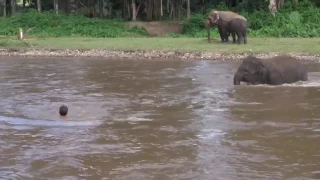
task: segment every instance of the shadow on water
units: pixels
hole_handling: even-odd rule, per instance
[[[23,58],[9,59],[4,58],[0,63],[0,90],[2,97],[0,104],[0,177],[15,179],[32,179],[40,177],[51,179],[75,178],[112,179],[243,179],[316,179],[319,174],[320,146],[317,142],[319,138],[319,113],[318,109],[320,84],[320,64],[310,64],[309,82],[299,82],[292,85],[273,86],[233,86],[232,81],[233,75],[239,64],[204,61],[159,61],[83,59],[27,59]],[[58,109],[61,104],[68,104],[69,112],[67,119],[61,119],[58,115]]]

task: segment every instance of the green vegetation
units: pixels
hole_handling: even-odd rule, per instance
[[[247,18],[249,25],[248,37],[320,37],[320,8],[309,0],[285,1],[284,5],[279,9],[275,17],[272,16],[268,8],[268,1],[260,0],[244,0],[240,3],[235,6],[227,7],[223,1],[219,0],[211,1],[208,7],[204,5],[198,5],[201,0],[191,0],[192,9],[190,18],[186,19],[184,6],[178,15],[174,13],[170,19],[175,19],[177,15],[183,21],[184,29],[183,34],[167,34],[166,37],[181,38],[191,37],[196,38],[200,38],[207,37],[207,33],[204,27],[205,18],[212,9],[223,10],[229,10],[237,12]],[[121,18],[131,18],[129,13],[125,13],[124,17],[119,16],[122,5],[120,1],[114,1],[114,9],[119,15],[100,18],[89,18],[84,15],[76,15],[72,13],[68,15],[61,13],[57,14],[54,10],[39,12],[35,9],[30,8],[16,13],[12,16],[0,18],[0,35],[5,36],[17,36],[18,28],[22,27],[24,31],[28,28],[33,28],[28,37],[123,37],[147,37],[148,35],[145,29],[136,27],[131,28],[127,25],[127,21]],[[155,14],[148,15],[151,11],[148,10],[149,4],[146,4],[147,13],[146,19],[154,20]],[[164,15],[161,20],[169,21],[170,16],[166,10]],[[218,37],[217,28],[212,28],[212,37]],[[170,1],[183,4],[174,4],[174,6],[184,5],[182,1],[167,0]],[[157,13],[160,5],[152,6]],[[143,15],[137,15],[137,20],[143,20],[143,18],[138,18]],[[44,0],[44,2],[50,3],[51,1]],[[163,9],[168,7],[162,5]]]
[[[214,51],[219,52],[252,52],[256,53],[271,52],[282,52],[284,53],[297,52],[318,54],[320,51],[320,38],[251,38],[248,40],[248,44],[244,45],[220,43],[216,38],[214,43],[208,43],[206,38],[87,38],[81,37],[79,38],[38,38],[31,40],[14,40],[7,38],[0,38],[0,46],[8,48],[37,48],[60,49],[97,49],[120,50],[166,50],[189,51],[193,52],[195,51],[210,52]]]
[[[303,1],[297,5],[292,4],[290,1],[285,3],[283,8],[279,10],[279,11],[274,18],[266,8],[258,11],[256,10],[252,12],[241,11],[239,14],[243,15],[248,20],[249,24],[248,34],[252,37],[320,37],[320,8],[314,7],[310,1]],[[207,33],[204,28],[203,22],[207,16],[200,14],[195,14],[188,20],[184,24],[184,34],[179,36],[188,37],[206,37]],[[217,9],[223,10],[227,10],[228,8],[222,4]],[[214,36],[216,37],[219,35],[215,29],[214,32]]]
[[[82,16],[58,14],[58,15],[51,11],[40,13],[33,9],[31,9],[26,13],[19,13],[12,17],[8,18],[4,18],[0,19],[0,35],[13,36],[17,36],[19,26],[25,30],[28,28],[32,28],[32,30],[29,34],[32,36],[41,37],[57,37],[76,36],[99,37],[121,37],[144,36],[148,35],[144,29],[135,27],[131,28],[125,27],[125,22],[121,20],[105,20],[96,18],[92,19]]]

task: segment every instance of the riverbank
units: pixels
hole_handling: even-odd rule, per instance
[[[5,38],[0,39],[0,56],[19,56],[42,57],[95,57],[112,58],[149,59],[176,59],[185,60],[189,59],[196,60],[238,60],[250,54],[254,54],[259,57],[270,57],[281,54],[288,54],[303,60],[307,60],[320,61],[320,38],[248,38],[248,44],[241,44],[241,45],[229,43],[230,44],[221,43],[216,39],[209,43],[203,38],[30,38],[22,41]]]

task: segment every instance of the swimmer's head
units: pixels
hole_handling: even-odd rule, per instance
[[[60,105],[59,114],[62,116],[66,116],[68,112],[68,107],[64,105],[62,105],[61,107]]]

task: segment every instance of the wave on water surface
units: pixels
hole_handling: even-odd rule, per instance
[[[278,85],[278,86],[263,84],[253,85],[247,84],[249,85],[243,85],[241,86],[250,87],[263,87],[270,88],[287,87],[320,87],[320,81],[300,81],[290,84],[284,83],[286,84]],[[245,84],[244,82],[243,84]]]
[[[198,134],[197,137],[201,139],[211,139],[216,137],[225,135],[227,133],[222,131],[223,130],[215,129],[203,129],[201,132],[201,134]]]
[[[300,81],[295,83],[289,84],[284,84],[281,86],[287,86],[291,87],[289,86],[293,87],[291,86],[302,87],[320,87],[320,81],[308,81],[302,82],[304,81]]]
[[[84,126],[96,126],[101,124],[101,121],[94,120],[86,121],[81,120],[81,121],[65,119],[57,120],[42,120],[28,119],[12,117],[0,116],[0,122],[3,122],[9,125],[13,125],[30,126],[46,126],[53,127],[60,126],[65,127]]]

